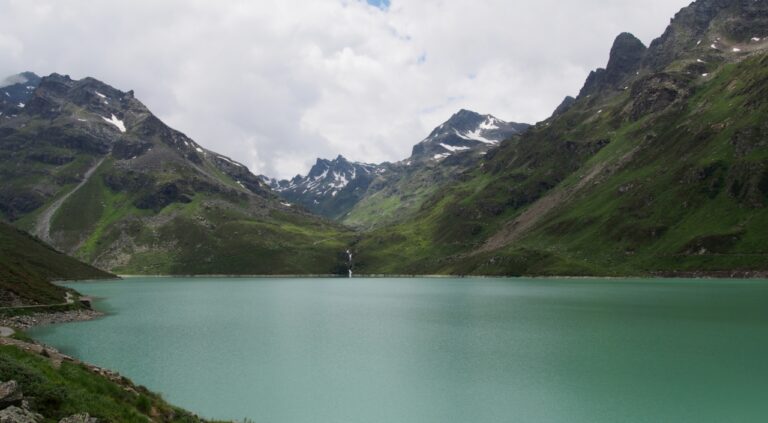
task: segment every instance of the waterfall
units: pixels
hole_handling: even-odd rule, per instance
[[[352,254],[350,250],[348,249],[347,248],[346,253],[348,257],[348,270],[349,278],[352,278],[353,274],[352,268],[353,266],[352,258]]]

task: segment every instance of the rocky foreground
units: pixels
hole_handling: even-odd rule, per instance
[[[0,383],[0,422],[4,423],[8,422],[21,423],[34,423],[41,422],[45,420],[43,416],[31,410],[30,401],[34,398],[26,398],[19,384],[14,380]],[[99,420],[90,416],[87,412],[70,416],[59,420],[59,423],[97,423]]]
[[[103,316],[103,313],[89,309],[79,309],[75,310],[52,313],[46,313],[42,312],[25,315],[20,315],[8,317],[0,317],[0,326],[5,326],[25,330],[35,327],[56,324],[91,320]]]

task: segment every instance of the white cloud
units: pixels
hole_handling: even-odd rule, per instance
[[[647,43],[662,32],[670,17],[689,0],[590,0],[581,2],[493,0],[394,0],[385,11],[358,0],[279,0],[241,1],[134,0],[130,2],[71,0],[0,0],[0,76],[31,70],[43,74],[58,72],[76,77],[93,76],[124,90],[135,89],[137,96],[170,125],[186,133],[205,147],[242,161],[255,172],[284,177],[307,171],[317,156],[334,157],[340,153],[352,159],[370,162],[401,160],[435,126],[462,107],[493,114],[507,120],[533,122],[547,117],[565,95],[577,93],[589,70],[605,64],[613,38],[621,31],[631,31]]]

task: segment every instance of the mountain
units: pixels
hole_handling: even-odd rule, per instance
[[[67,256],[51,248],[32,236],[0,221],[0,307],[42,304],[56,304],[65,302],[65,290],[49,282],[53,280],[78,280],[115,278],[111,274],[92,267]]]
[[[338,219],[350,210],[363,197],[371,183],[379,174],[386,172],[387,166],[352,162],[340,155],[336,159],[332,160],[319,159],[306,176],[298,175],[289,181],[285,180],[279,181],[265,177],[261,177],[275,191],[288,201],[301,205],[314,213],[334,219]]]
[[[455,153],[472,150],[477,151],[484,151],[504,140],[512,136],[524,133],[531,126],[527,124],[504,122],[491,115],[481,115],[475,112],[462,109],[445,122],[433,130],[428,137],[415,146],[410,159],[418,161],[429,160],[439,160]]]
[[[409,158],[397,163],[368,164],[349,161],[340,155],[333,161],[319,159],[306,176],[298,175],[290,180],[278,181],[264,177],[265,181],[286,200],[301,205],[314,213],[337,220],[354,227],[363,228],[381,225],[401,218],[419,207],[423,199],[466,169],[476,163],[476,159],[503,140],[523,133],[531,127],[527,124],[505,122],[491,115],[483,115],[467,110],[461,110],[430,133],[428,137],[415,146]]]
[[[123,92],[92,78],[77,81],[57,73],[43,78],[31,93],[25,91],[24,106],[16,114],[0,119],[0,175],[4,181],[0,189],[0,213],[15,226],[29,231],[62,251],[102,268],[125,273],[333,273],[338,265],[337,252],[345,249],[348,230],[285,204],[256,176],[240,163],[204,148],[180,132],[168,127],[135,98],[133,91]]]
[[[662,36],[647,47],[627,32],[616,37],[606,68],[591,72],[577,98],[567,101],[553,116],[522,135],[509,139],[490,151],[476,165],[429,197],[413,216],[365,234],[354,247],[358,272],[380,273],[522,275],[688,275],[743,276],[768,275],[768,65],[768,1],[698,0],[678,13]]]
[[[18,114],[26,105],[26,103],[39,84],[41,79],[39,76],[31,72],[25,72],[20,74],[9,77],[0,83],[0,117],[4,116],[7,118]]]

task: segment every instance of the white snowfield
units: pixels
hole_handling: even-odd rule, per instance
[[[456,135],[464,139],[470,140],[477,141],[488,144],[497,144],[497,141],[488,139],[482,136],[482,129],[478,127],[475,131],[464,133],[460,133],[459,131],[455,130]]]
[[[102,116],[102,119],[118,128],[122,133],[126,133],[126,128],[124,123],[123,121],[118,119],[113,113],[110,118],[107,118]]]
[[[438,144],[445,149],[452,152],[456,152],[463,151],[471,149],[470,147],[464,146],[453,146],[446,144],[442,143]]]

